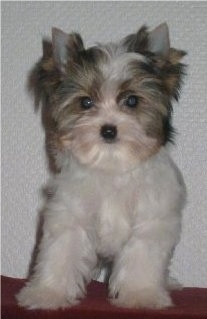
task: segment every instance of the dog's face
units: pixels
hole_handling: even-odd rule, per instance
[[[43,59],[41,66],[41,72],[45,74],[45,81],[42,82],[48,95],[52,108],[52,115],[57,124],[56,131],[61,148],[64,152],[68,152],[78,159],[81,163],[97,168],[126,170],[135,166],[138,162],[143,161],[158,151],[161,146],[171,139],[172,129],[170,121],[171,117],[171,99],[178,97],[183,66],[179,61],[185,53],[174,49],[170,49],[167,26],[163,24],[150,33],[144,27],[136,34],[129,35],[117,44],[99,45],[85,50],[80,35],[74,34],[68,35],[57,29],[53,29],[53,55],[48,59]]]

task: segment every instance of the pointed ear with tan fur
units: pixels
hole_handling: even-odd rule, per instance
[[[84,49],[83,41],[82,40],[80,35],[76,33],[74,33],[68,34],[57,28],[52,28],[52,38],[53,54],[54,60],[56,64],[60,71],[64,73],[69,59],[71,59],[80,51]]]
[[[185,70],[186,66],[179,61],[186,55],[186,51],[175,49],[170,47],[169,30],[167,24],[163,23],[150,32],[148,36],[148,50],[156,55],[155,62],[156,65],[160,70],[162,77],[163,83],[166,88],[169,95],[175,99],[178,100],[182,83],[183,76],[185,75]]]

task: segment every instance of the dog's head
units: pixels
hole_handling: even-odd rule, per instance
[[[67,155],[72,154],[81,163],[94,167],[116,169],[127,169],[132,167],[156,153],[163,145],[172,140],[173,129],[171,124],[172,98],[178,100],[184,65],[179,62],[186,52],[170,48],[168,28],[165,23],[150,32],[143,26],[137,33],[129,35],[117,43],[99,44],[86,50],[80,35],[75,33],[67,34],[56,28],[52,28],[52,50],[50,55],[42,58],[38,65],[38,86],[51,107],[52,117],[56,124],[55,138],[52,146]]]

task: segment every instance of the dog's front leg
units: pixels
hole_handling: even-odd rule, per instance
[[[109,286],[111,299],[112,303],[119,306],[133,308],[162,308],[172,306],[172,301],[166,288],[167,272],[172,250],[175,244],[177,230],[178,226],[169,223],[169,227],[164,224],[159,224],[155,227],[146,225],[146,229],[142,232],[136,231],[135,232],[124,247],[119,253],[115,259]],[[173,227],[176,229],[173,235]]]
[[[62,225],[58,225],[60,218],[58,219],[56,224],[54,219],[53,222],[54,227],[50,228],[47,222],[47,227],[44,227],[44,235],[41,243],[34,274],[30,280],[17,296],[19,305],[32,309],[36,308],[47,309],[52,309],[63,308],[67,306],[75,305],[79,299],[83,297],[85,289],[85,284],[91,280],[92,271],[96,264],[96,254],[92,242],[87,233],[81,226],[73,224],[74,225],[68,228],[67,223]]]

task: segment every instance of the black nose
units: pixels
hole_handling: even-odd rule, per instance
[[[103,137],[105,141],[109,143],[114,141],[117,135],[117,130],[116,126],[110,124],[106,124],[102,126],[100,132],[101,136]]]

